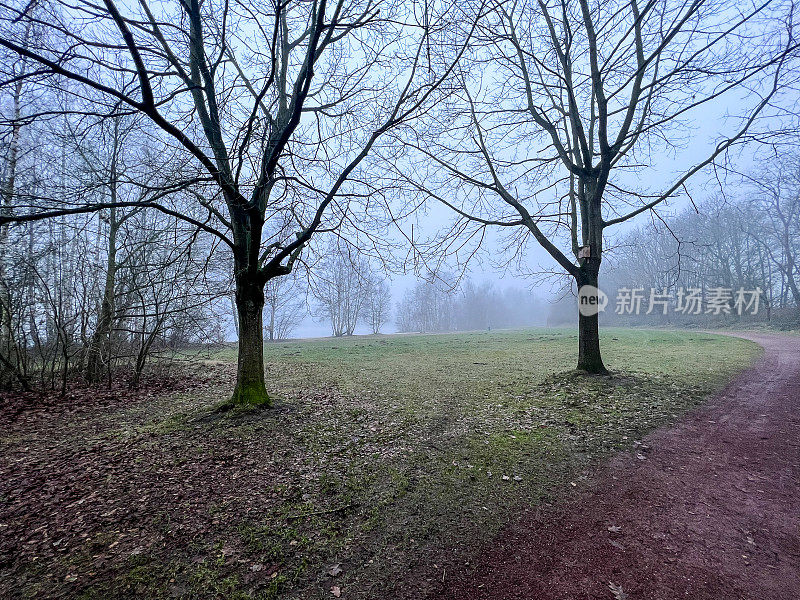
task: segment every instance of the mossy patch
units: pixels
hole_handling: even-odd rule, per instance
[[[271,407],[272,401],[268,393],[263,385],[255,383],[248,384],[244,383],[236,386],[232,395],[227,404],[223,403],[220,408],[225,406],[234,407]]]

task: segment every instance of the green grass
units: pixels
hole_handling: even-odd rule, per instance
[[[527,330],[438,335],[375,336],[269,344],[266,349],[268,388],[275,401],[275,409],[219,415],[211,410],[229,392],[222,381],[219,387],[151,401],[96,418],[104,424],[100,437],[122,454],[147,458],[127,461],[128,469],[162,473],[198,465],[221,465],[205,473],[219,488],[207,498],[200,524],[192,520],[184,537],[176,536],[166,549],[118,562],[101,577],[80,576],[81,594],[87,599],[123,595],[115,592],[137,590],[151,598],[178,596],[197,598],[330,598],[330,585],[339,585],[346,597],[387,598],[408,578],[440,580],[455,565],[474,560],[477,547],[497,532],[519,508],[557,499],[578,489],[600,459],[629,446],[651,429],[669,423],[723,385],[760,355],[760,347],[744,340],[692,332],[605,330],[602,337],[604,359],[613,376],[593,377],[573,373],[578,334],[569,330]],[[162,517],[141,525],[140,537],[173,535],[172,522],[182,519],[180,506],[165,506]],[[90,560],[75,549],[71,573],[86,571]],[[50,433],[84,444],[75,427]],[[32,436],[19,433],[12,444],[36,448]],[[235,354],[225,349],[212,361],[234,364]],[[325,571],[338,562],[344,572],[334,579]],[[263,565],[268,576],[253,576],[251,565]],[[98,429],[91,417],[80,427]],[[57,563],[47,568],[61,575]],[[137,502],[126,496],[119,503]]]

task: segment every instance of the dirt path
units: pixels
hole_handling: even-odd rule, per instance
[[[717,599],[800,600],[800,337],[749,334],[743,336],[762,344],[766,355],[707,405],[687,415],[677,426],[651,434],[638,452],[619,454],[573,501],[559,507],[525,513],[485,549],[474,573],[452,580],[440,597],[455,600],[478,599],[573,600],[626,598],[630,600]]]

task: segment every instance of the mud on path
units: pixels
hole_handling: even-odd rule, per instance
[[[742,374],[708,404],[688,414],[676,426],[651,434],[636,451],[616,456],[574,499],[559,506],[527,511],[484,549],[474,571],[451,579],[438,597],[443,599],[542,600],[626,599],[631,600],[715,599],[792,600],[800,599],[800,337],[760,334],[740,334],[764,346],[764,358]]]

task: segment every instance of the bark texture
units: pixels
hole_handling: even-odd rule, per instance
[[[271,402],[265,386],[263,347],[263,325],[264,285],[255,278],[242,275],[237,278],[236,301],[239,324],[239,342],[236,384],[231,401],[233,405],[270,406]]]
[[[604,374],[608,373],[601,356],[599,334],[599,313],[589,316],[582,314],[579,310],[579,353],[577,369],[594,374]],[[587,285],[598,288],[599,259],[585,261],[579,272],[577,279],[579,296],[582,288]]]

